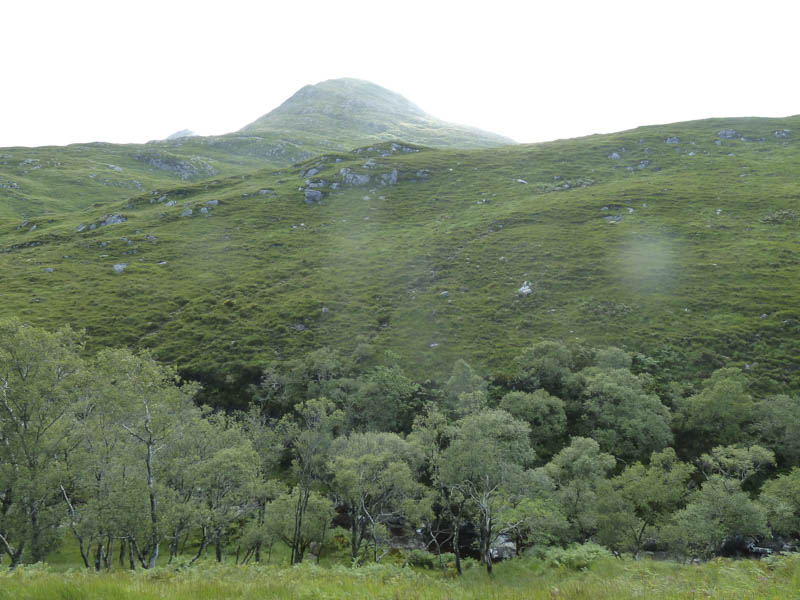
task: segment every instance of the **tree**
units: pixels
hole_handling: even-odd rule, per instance
[[[598,490],[598,541],[612,548],[632,552],[637,558],[648,535],[666,522],[673,512],[681,507],[690,493],[688,485],[695,467],[679,461],[673,449],[668,448],[660,452],[653,453],[647,466],[637,463],[628,467],[616,477],[601,483]]]
[[[292,473],[295,483],[295,490],[292,495],[295,503],[294,541],[290,544],[291,550],[290,562],[293,564],[302,561],[301,536],[304,530],[303,522],[313,488],[327,476],[329,451],[335,435],[343,422],[343,413],[335,408],[333,403],[325,398],[309,400],[296,406],[297,419],[286,417],[281,423],[285,438],[293,453]]]
[[[760,496],[760,502],[766,508],[769,524],[774,534],[791,536],[796,537],[800,536],[800,468],[794,467],[791,471],[765,483]]]
[[[499,407],[518,419],[528,423],[531,431],[530,436],[532,446],[536,448],[539,458],[549,458],[559,447],[566,428],[566,416],[564,403],[561,399],[551,395],[542,388],[532,393],[522,392],[510,392],[501,399]]]
[[[357,559],[363,540],[370,534],[374,562],[379,562],[380,530],[387,522],[405,519],[419,522],[428,511],[427,503],[421,501],[425,494],[425,488],[415,480],[414,472],[421,461],[417,448],[394,433],[352,433],[346,438],[338,438],[332,448],[331,470],[333,474],[332,489],[340,504],[346,507],[351,523],[351,561],[363,562],[364,558]]]
[[[555,485],[555,495],[575,537],[584,542],[596,531],[598,516],[597,496],[601,483],[617,463],[611,454],[601,452],[599,444],[591,438],[573,437],[569,445],[555,455],[544,469]]]
[[[666,532],[667,539],[671,541],[673,548],[683,548],[705,557],[709,557],[719,553],[725,539],[735,536],[759,536],[768,533],[766,510],[751,500],[747,494],[740,489],[738,480],[726,480],[722,475],[714,474],[704,483],[700,491],[694,494],[686,507],[674,514],[671,527]]]
[[[325,533],[335,513],[331,501],[313,491],[306,492],[295,486],[289,494],[285,493],[280,495],[268,505],[266,514],[265,529],[268,535],[279,539],[292,550],[292,563],[300,563],[312,541],[322,543]],[[303,518],[299,525],[296,516],[298,504],[304,505]]]
[[[193,491],[194,499],[203,507],[198,520],[202,528],[202,538],[195,560],[201,556],[207,544],[214,543],[217,562],[222,561],[222,545],[228,531],[234,523],[243,521],[252,509],[251,500],[257,488],[259,459],[250,442],[236,422],[214,416],[201,420],[194,432],[196,446],[189,456],[194,460],[194,464],[186,466],[185,470]],[[172,540],[177,541],[175,533]]]
[[[198,410],[192,402],[199,386],[191,383],[181,383],[174,368],[160,365],[147,353],[137,355],[125,350],[103,350],[98,355],[96,363],[98,369],[104,374],[109,384],[109,401],[116,408],[118,425],[128,434],[132,453],[144,464],[148,501],[149,532],[147,536],[147,548],[149,557],[143,567],[152,568],[156,565],[162,533],[160,520],[161,514],[160,502],[163,498],[163,490],[158,481],[158,463],[165,449],[178,440],[187,424],[192,422]]]
[[[755,427],[763,444],[774,451],[782,464],[788,466],[800,464],[800,396],[779,395],[764,399],[758,402],[755,409]]]
[[[742,442],[754,414],[755,404],[746,389],[746,379],[740,369],[724,368],[716,371],[703,384],[700,392],[680,402],[677,424],[682,434],[682,442],[690,453],[696,455],[716,445],[727,445]]]
[[[552,395],[559,397],[563,399],[571,395],[574,385],[574,379],[572,373],[575,363],[573,355],[569,348],[558,342],[544,341],[524,349],[513,361],[511,376],[513,384],[515,390],[532,392],[538,389],[542,388]]]
[[[520,478],[525,467],[534,460],[535,454],[530,445],[530,426],[502,410],[487,410],[467,416],[458,421],[449,447],[442,452],[440,474],[443,485],[462,494],[473,508],[479,527],[479,537],[480,553],[488,573],[492,573],[492,560],[490,546],[496,532],[499,497],[512,493],[510,483]]]
[[[61,459],[70,450],[69,439],[72,414],[84,389],[83,364],[77,355],[83,346],[81,336],[68,328],[51,333],[14,320],[0,322],[0,465],[0,550],[8,554],[12,568],[19,564],[27,546],[32,562],[42,561],[57,537],[56,529],[61,521],[59,481],[62,477],[64,465]]]
[[[414,398],[419,386],[407,377],[398,365],[377,366],[360,378],[357,391],[351,398],[351,412],[353,424],[358,430],[387,431],[409,431],[416,409]]]
[[[473,370],[471,366],[460,358],[454,364],[451,376],[444,386],[443,407],[448,415],[459,418],[471,413],[478,412],[487,406],[487,382]]]
[[[713,473],[723,476],[723,481],[734,480],[740,485],[757,472],[767,466],[771,466],[775,464],[774,452],[757,445],[748,446],[738,445],[714,447],[710,453],[704,454],[700,457],[700,463],[701,469],[708,479]]]
[[[583,413],[580,426],[582,433],[597,440],[603,450],[609,452],[613,450],[616,459],[626,461],[645,460],[651,453],[659,451],[671,444],[673,440],[670,428],[670,412],[655,395],[646,393],[643,379],[626,369],[602,369],[591,366],[580,373],[584,381],[583,398]]]

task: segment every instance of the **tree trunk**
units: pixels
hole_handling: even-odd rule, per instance
[[[104,567],[105,565],[106,570],[110,570],[112,566],[113,562],[113,555],[114,539],[110,534],[107,539],[106,546],[106,551],[103,557]]]
[[[455,564],[458,576],[462,576],[462,569],[460,557],[460,523],[456,520],[454,524],[453,545],[454,552],[455,556]]]
[[[97,547],[95,551],[94,558],[94,567],[96,572],[100,572],[102,564],[101,561],[102,556],[103,546],[102,542],[98,542]]]
[[[151,440],[147,445],[147,456],[146,460],[148,489],[150,505],[150,513],[152,530],[152,550],[146,568],[150,569],[155,568],[159,552],[158,518],[156,497],[155,493],[153,469],[153,445]]]
[[[202,536],[200,546],[197,553],[193,558],[190,563],[191,565],[198,560],[201,556],[206,546],[207,542],[207,528],[203,525],[201,529],[202,531]]]
[[[222,549],[221,540],[219,536],[219,535],[216,536],[215,547],[215,551],[216,559],[218,563],[222,562]]]

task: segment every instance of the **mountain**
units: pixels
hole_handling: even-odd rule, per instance
[[[513,140],[474,128],[447,123],[427,114],[403,96],[372,83],[362,80],[345,78],[324,81],[315,85],[305,86],[277,108],[243,128],[239,132],[250,134],[279,133],[287,136],[301,135],[306,139],[317,139],[319,144],[341,149],[351,149],[357,146],[383,141],[398,140],[434,147],[448,147],[477,148],[513,144]]]
[[[182,129],[172,134],[165,139],[169,141],[187,137],[192,137],[197,135],[196,133],[188,129]]]
[[[220,136],[195,136],[186,130],[147,144],[76,144],[64,147],[0,148],[0,217],[23,219],[39,215],[84,209],[96,203],[125,200],[163,187],[245,174],[259,168],[281,168],[324,152],[349,150],[378,141],[396,139],[438,147],[488,147],[514,143],[510,139],[467,127],[448,124],[427,115],[401,96],[371,83],[352,79],[339,79],[304,87],[279,107],[240,131]]]
[[[88,331],[91,350],[106,345],[151,349],[160,360],[177,364],[184,375],[204,381],[208,402],[240,403],[265,362],[290,360],[322,345],[375,357],[390,349],[416,378],[443,377],[458,357],[500,378],[520,348],[542,339],[622,347],[649,355],[663,374],[688,386],[723,365],[746,369],[760,390],[787,391],[800,386],[800,186],[798,180],[800,116],[781,119],[717,119],[646,127],[614,134],[545,143],[481,149],[434,149],[399,141],[318,155],[294,165],[172,185],[68,214],[0,222],[0,316],[16,316],[48,328],[68,323]]]

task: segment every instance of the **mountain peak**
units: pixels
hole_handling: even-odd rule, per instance
[[[473,128],[447,123],[425,113],[421,108],[401,95],[371,82],[352,78],[339,78],[304,86],[278,107],[239,131],[250,134],[273,132],[295,133],[299,132],[341,142],[342,147],[355,147],[379,141],[401,139],[405,141],[438,147],[487,147],[515,143],[510,139]]]

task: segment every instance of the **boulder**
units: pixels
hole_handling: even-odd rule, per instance
[[[510,536],[501,533],[490,545],[489,552],[493,561],[498,561],[510,559],[515,557],[517,553],[516,545]]]
[[[342,183],[346,185],[360,186],[368,184],[370,180],[370,175],[354,173],[348,168],[342,168],[339,172],[342,177]]]
[[[524,281],[521,287],[517,290],[517,294],[519,295],[526,296],[531,294],[532,292],[532,288],[530,282],[526,281]]]
[[[391,173],[383,174],[381,176],[381,186],[389,186],[393,185],[397,183],[398,173],[397,169],[393,169]]]
[[[680,141],[679,137],[675,136],[670,136],[665,139],[665,143],[670,144],[678,144],[681,142]]]
[[[791,137],[791,130],[785,129],[781,129],[783,130],[778,130],[774,132],[774,134],[776,138],[783,139]]]
[[[717,134],[719,138],[726,139],[733,139],[737,138],[739,134],[735,130],[731,129],[721,129]]]
[[[613,152],[607,156],[608,158],[609,159],[614,160],[618,160],[621,158],[620,154],[616,152]]]
[[[113,265],[113,270],[114,268],[115,273],[120,274],[128,267],[127,263],[118,263]]]
[[[305,203],[310,204],[317,203],[322,200],[322,192],[318,190],[306,189],[304,192],[304,197]]]

